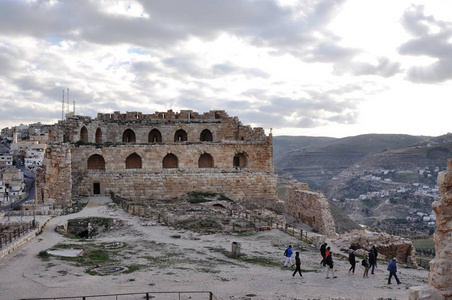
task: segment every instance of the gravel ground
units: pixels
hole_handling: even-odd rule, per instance
[[[202,234],[156,225],[145,226],[138,217],[133,217],[118,208],[106,206],[110,199],[105,197],[93,197],[85,208],[79,213],[50,219],[42,234],[15,252],[0,261],[0,299],[16,299],[38,297],[54,297],[146,292],[189,291],[211,291],[219,299],[381,299],[408,299],[410,286],[426,285],[428,271],[399,267],[399,274],[402,284],[387,285],[386,265],[381,264],[369,278],[362,278],[363,268],[357,264],[356,274],[348,274],[349,263],[335,258],[335,278],[326,279],[326,269],[320,266],[320,256],[317,249],[278,230],[264,231],[252,235],[234,234]],[[61,243],[86,245],[87,241],[71,240],[55,232],[55,226],[69,219],[90,216],[109,217],[123,220],[121,224],[89,240],[89,244],[98,245],[115,242],[124,242],[126,247],[111,251],[111,259],[116,261],[115,265],[135,268],[135,272],[101,276],[87,273],[88,266],[73,261],[55,258],[43,259],[38,256],[39,252]],[[304,278],[292,277],[293,268],[283,268],[283,253],[288,244],[294,245],[295,251],[300,251]],[[157,295],[155,299],[209,299],[195,294],[185,294],[180,297]],[[233,242],[240,242],[242,255],[238,260],[229,256]],[[144,299],[140,296],[119,299]],[[94,299],[115,299],[99,297]]]

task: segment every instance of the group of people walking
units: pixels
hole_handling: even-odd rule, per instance
[[[375,269],[377,265],[377,262],[378,252],[375,246],[373,246],[369,251],[369,252],[365,254],[363,259],[361,263],[364,268],[364,272],[363,277],[368,277],[368,273],[371,268],[371,274],[374,274]],[[355,252],[353,249],[349,254],[349,262],[351,265],[349,272],[354,274],[355,270],[356,262]]]
[[[333,278],[337,278],[334,273],[334,264],[331,249],[326,242],[321,245],[320,249],[320,253],[322,257],[320,264],[327,268],[326,275],[326,279],[330,279],[330,273]],[[364,272],[363,277],[368,277],[369,270],[371,270],[371,274],[375,274],[375,270],[377,266],[377,262],[378,252],[374,245],[365,255],[361,263],[364,268]],[[294,264],[296,267],[295,271],[292,273],[293,279],[298,271],[299,275],[303,278],[301,271],[301,262],[298,250],[295,254],[295,263],[291,260],[293,254],[292,245],[288,245],[290,246],[285,250],[284,254],[285,256],[284,267],[288,267],[290,263],[293,268]],[[394,277],[398,285],[401,283],[397,276],[397,267],[396,263],[397,259],[393,258],[389,263],[387,269],[389,272],[388,284],[391,284],[392,277]],[[349,254],[348,260],[351,266],[348,272],[354,274],[357,261],[356,260],[355,250],[352,250]]]

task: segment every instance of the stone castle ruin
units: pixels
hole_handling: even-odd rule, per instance
[[[221,194],[237,201],[266,203],[270,205],[277,200],[277,177],[273,172],[273,149],[271,133],[267,136],[262,128],[254,128],[242,125],[237,117],[231,117],[224,111],[212,111],[201,114],[190,110],[183,110],[178,113],[169,110],[152,114],[134,112],[105,114],[99,113],[96,118],[81,116],[70,116],[49,128],[49,138],[42,169],[37,173],[36,198],[38,202],[53,202],[64,207],[70,207],[72,198],[77,196],[108,195],[112,193],[121,197],[137,201],[151,201],[155,199],[170,199],[180,197],[190,192],[204,192]]]

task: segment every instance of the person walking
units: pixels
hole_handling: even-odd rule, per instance
[[[364,270],[363,278],[366,277],[368,277],[368,273],[370,266],[368,255],[369,254],[365,254],[364,259],[362,261],[362,265],[363,265],[365,269]]]
[[[284,267],[287,267],[290,262],[291,266],[294,266],[294,262],[293,264],[291,257],[293,253],[292,249],[292,245],[289,245],[287,249],[286,249],[284,253],[285,257]]]
[[[369,251],[368,256],[369,254],[369,262],[371,270],[371,274],[374,275],[375,263],[375,257],[373,249],[371,248]]]
[[[321,246],[320,248],[320,252],[322,257],[322,261],[320,263],[321,265],[325,266],[325,262],[326,256],[325,257],[327,244],[325,241]]]
[[[293,277],[293,279],[298,271],[301,277],[302,279],[303,277],[303,276],[301,272],[301,261],[299,256],[299,252],[297,251],[295,254],[295,264],[296,268],[292,275]]]
[[[354,275],[356,263],[355,251],[353,249],[349,254],[349,262],[351,265],[351,266],[348,272],[350,273],[351,271]]]
[[[387,269],[389,272],[388,284],[391,284],[391,277],[392,279],[393,275],[396,280],[397,284],[399,284],[401,283],[396,273],[397,273],[397,267],[396,263],[397,259],[394,257],[389,263]]]
[[[325,257],[324,261],[323,266],[326,266],[327,265],[326,260],[326,259],[328,256],[331,250],[330,246],[329,248],[328,246],[325,251]]]
[[[334,275],[334,263],[332,257],[332,252],[333,251],[329,250],[327,256],[325,260],[326,260],[327,269],[326,278],[327,279],[329,278],[329,274],[330,270],[331,270],[333,278],[337,278],[338,277]],[[330,247],[326,248],[329,249]]]

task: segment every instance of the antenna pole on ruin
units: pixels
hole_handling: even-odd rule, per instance
[[[75,99],[73,102],[73,114],[75,117]]]
[[[64,90],[62,90],[62,121],[64,121]]]
[[[71,112],[70,111],[70,107],[69,94],[69,88],[67,88],[67,113]]]

